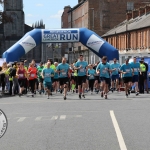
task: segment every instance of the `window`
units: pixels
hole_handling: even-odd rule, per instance
[[[134,9],[134,2],[127,2],[127,11],[130,11]]]

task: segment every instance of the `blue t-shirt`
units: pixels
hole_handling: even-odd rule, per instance
[[[57,66],[57,70],[56,68],[57,71],[62,71],[63,69],[63,72],[60,72],[59,77],[60,78],[64,78],[68,77],[68,74],[69,66],[66,62],[65,64],[61,63]]]
[[[78,76],[85,76],[86,74],[86,68],[88,65],[89,64],[85,61],[78,61],[77,63],[76,61],[75,67],[77,67],[77,68],[81,66],[82,66],[82,68],[77,70],[78,72]]]
[[[132,71],[131,64],[123,64],[120,69],[122,71],[127,73],[122,75],[124,76],[122,77],[132,77]]]
[[[54,79],[58,79],[59,77],[59,75],[56,71],[54,74]]]
[[[140,63],[136,62],[137,63],[131,62],[130,65],[131,63],[131,68],[134,69],[134,75],[139,75]]]
[[[110,78],[108,77],[110,77],[109,72],[108,70],[111,70],[110,69],[110,64],[108,63],[105,64],[101,63],[97,66],[96,70],[99,70],[100,72],[100,77]],[[107,69],[108,69],[107,71],[106,69]]]
[[[88,69],[88,75],[90,75],[89,78],[89,80],[95,79],[95,76],[94,76],[96,73],[97,72],[93,69]]]
[[[45,68],[44,70],[43,68],[44,81],[45,82],[52,82],[51,79],[51,74],[55,74],[54,73],[53,69],[49,68]]]
[[[112,63],[110,66],[111,70],[113,69],[117,69],[113,71],[112,70],[112,75],[118,75],[119,74],[118,70],[119,72],[120,64],[118,63]]]

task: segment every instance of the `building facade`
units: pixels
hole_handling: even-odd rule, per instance
[[[129,58],[134,56],[141,57],[150,57],[150,5],[147,5],[134,10],[127,13],[126,14],[126,20],[125,20],[112,29],[102,36],[103,38],[119,50],[120,56],[120,63],[123,63],[125,58],[128,57],[130,57]]]
[[[7,3],[4,4],[4,12],[8,15],[10,15],[13,20],[13,22],[12,23],[0,24],[0,57],[2,57],[3,52],[4,52],[17,42],[19,40],[28,32],[34,29],[35,28],[45,28],[45,26],[42,21],[38,24],[38,26],[31,27],[26,24],[25,25],[25,20],[23,8],[23,0],[7,0]],[[38,46],[32,50],[20,59],[26,59],[30,62],[33,59],[35,59],[36,62],[40,62],[41,60],[42,52],[42,45],[41,45],[39,46]],[[46,43],[45,45],[43,47],[46,47]]]
[[[72,8],[70,7],[65,7],[64,12],[62,15],[62,28],[78,28],[85,27],[95,32],[100,36],[104,35],[105,33],[124,20],[126,12],[131,11],[140,6],[144,6],[146,1],[147,2],[149,1],[147,0],[79,0],[77,5]],[[70,54],[71,61],[73,61],[73,59],[77,59],[79,57],[77,57],[79,53],[83,53],[85,57],[86,60],[90,63],[94,63],[100,59],[96,56],[84,46],[79,43],[70,43],[65,47],[64,45],[63,50],[63,51]],[[66,10],[70,9],[68,12]],[[69,17],[67,19],[66,15],[67,16]]]

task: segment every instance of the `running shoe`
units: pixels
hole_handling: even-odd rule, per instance
[[[61,89],[60,91],[61,95],[63,92]]]
[[[65,101],[67,99],[65,95],[64,98]]]
[[[136,92],[136,96],[140,95],[139,94],[139,92]]]
[[[126,94],[126,98],[128,98],[128,94]]]
[[[107,99],[107,95],[105,93],[105,99]]]
[[[103,92],[101,92],[101,97],[103,97]]]
[[[85,98],[85,95],[83,93],[82,97]]]
[[[79,98],[81,99],[81,94],[79,94]]]

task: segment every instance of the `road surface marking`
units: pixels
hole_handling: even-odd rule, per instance
[[[21,117],[16,121],[18,122],[22,122],[28,117]]]
[[[66,115],[61,115],[60,118],[60,120],[65,120],[66,119]]]
[[[58,118],[58,116],[54,116],[50,119],[53,120],[57,120]]]
[[[110,113],[111,118],[115,129],[118,140],[120,147],[121,150],[127,150],[123,137],[120,129],[117,121],[115,116],[114,111],[111,110]]]
[[[40,121],[42,118],[43,117],[38,117],[34,120],[36,121]]]

